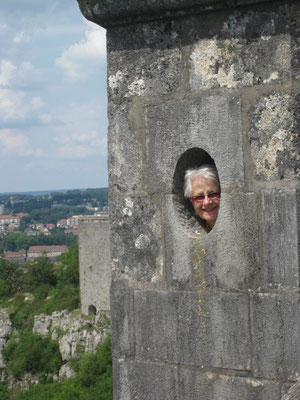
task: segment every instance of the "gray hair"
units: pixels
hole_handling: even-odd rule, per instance
[[[211,164],[205,164],[198,168],[194,169],[190,169],[185,172],[184,183],[184,197],[186,198],[190,198],[192,194],[192,184],[193,180],[197,177],[202,177],[205,179],[209,179],[214,181],[217,185],[220,190],[220,183],[218,174],[217,170],[215,166]]]

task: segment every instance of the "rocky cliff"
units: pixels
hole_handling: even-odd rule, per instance
[[[53,312],[51,315],[41,314],[34,317],[33,333],[59,341],[59,349],[64,363],[60,369],[59,374],[53,377],[54,381],[68,378],[73,376],[73,371],[69,363],[70,360],[79,358],[82,353],[93,353],[98,345],[103,342],[110,329],[110,321],[107,313],[99,313],[96,315],[86,316],[80,313],[80,309],[71,312],[65,311]],[[11,334],[16,332],[12,325],[9,315],[5,308],[0,311],[0,367],[5,372],[5,364],[2,355],[2,351],[9,339]],[[16,382],[23,387],[28,387],[33,383],[38,383],[37,377],[30,374],[25,374],[20,382]],[[16,383],[15,379],[9,378],[11,385]]]

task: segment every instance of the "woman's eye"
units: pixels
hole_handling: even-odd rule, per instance
[[[209,193],[208,196],[210,198],[215,198],[219,197],[219,193],[217,192],[211,192],[213,193]]]

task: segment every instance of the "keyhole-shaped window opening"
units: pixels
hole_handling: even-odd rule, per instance
[[[97,311],[95,306],[93,305],[89,305],[88,310],[88,315],[96,315],[96,313]]]
[[[220,201],[220,197],[219,200],[214,193],[218,191],[206,184],[216,182],[214,181],[204,178],[204,191],[199,191],[203,196],[205,193],[205,199],[197,198],[195,202],[189,198],[185,198],[184,193],[184,187],[185,175],[187,170],[196,170],[206,165],[211,166],[217,170],[215,163],[211,156],[204,150],[200,148],[191,148],[183,153],[179,159],[176,166],[173,178],[173,199],[175,207],[179,215],[179,219],[185,229],[192,235],[199,234],[207,234],[211,229],[209,226],[213,221],[216,215],[215,204],[217,208]],[[219,187],[219,192],[221,191],[221,187]],[[204,206],[207,202],[207,207]],[[217,181],[218,179],[218,172],[217,174]],[[192,197],[191,193],[189,197]]]

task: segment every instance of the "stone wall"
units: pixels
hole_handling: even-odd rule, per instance
[[[108,42],[109,150],[109,175],[112,278],[111,302],[115,400],[145,399],[150,400],[228,400],[236,399],[259,400],[279,400],[300,375],[299,264],[299,222],[300,216],[299,175],[300,13],[300,4],[296,1],[151,0],[147,1],[78,0],[82,11],[87,18],[106,27]],[[212,159],[215,163],[220,177],[222,193],[219,217],[213,230],[207,235],[192,215],[182,196],[184,170]]]
[[[109,224],[108,217],[95,217],[90,216],[86,217],[80,217],[79,222],[79,254],[80,276],[80,289],[81,307],[82,313],[88,315],[97,313],[99,311],[110,311],[110,304],[109,295],[111,280],[111,271],[109,241]]]

